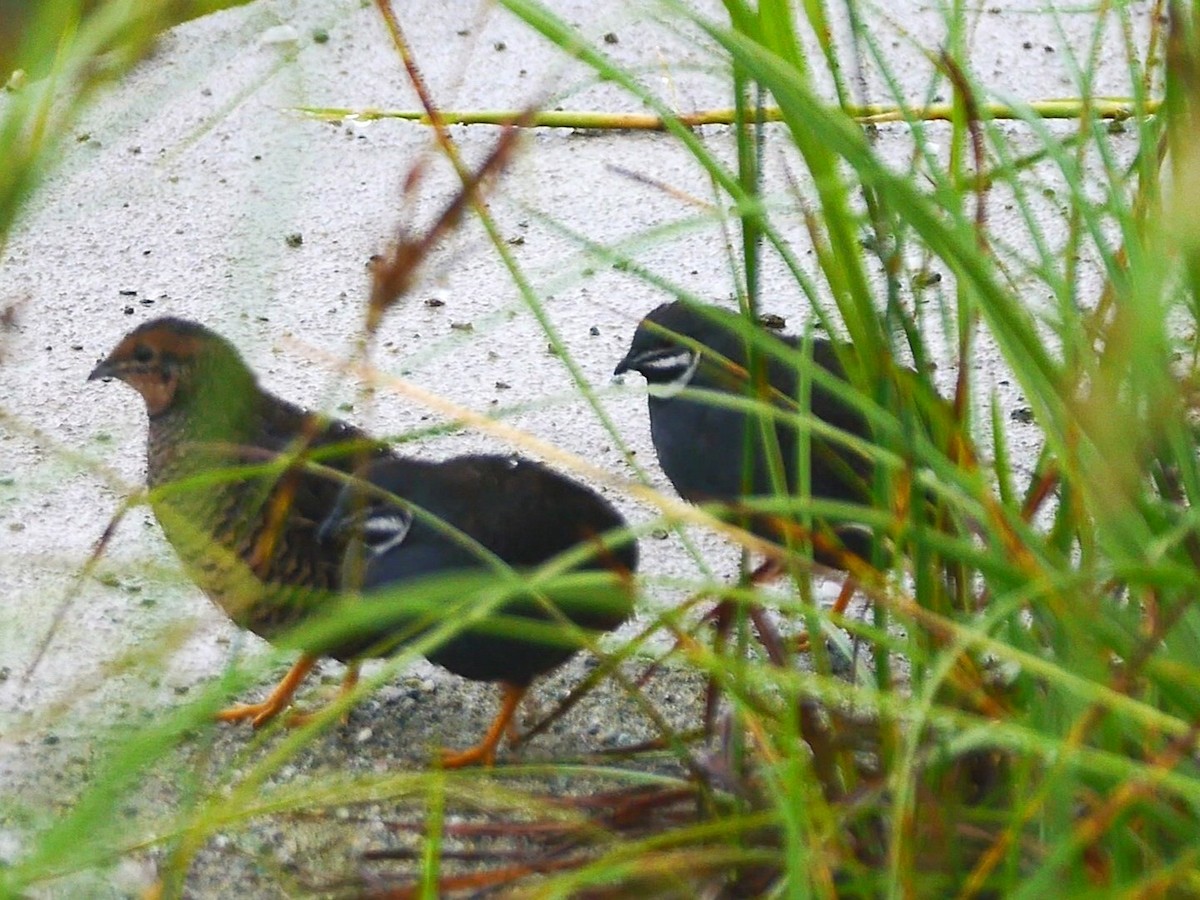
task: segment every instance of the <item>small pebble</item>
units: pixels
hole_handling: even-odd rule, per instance
[[[263,32],[259,40],[260,45],[264,46],[269,45],[275,45],[294,44],[299,41],[299,35],[296,29],[289,25],[284,24],[272,27]]]

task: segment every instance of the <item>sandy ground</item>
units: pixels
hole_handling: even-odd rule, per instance
[[[295,112],[295,106],[414,109],[418,105],[374,8],[356,0],[262,1],[174,29],[149,59],[91,109],[17,229],[0,266],[0,302],[18,304],[18,328],[6,338],[0,376],[0,510],[0,782],[13,790],[25,817],[0,818],[0,861],[20,855],[30,826],[89,773],[95,719],[141,723],[219,674],[235,652],[262,652],[265,645],[242,637],[184,578],[147,510],[136,508],[119,530],[95,579],[72,582],[118,503],[142,478],[145,423],[140,401],[124,386],[85,383],[92,364],[135,324],[163,313],[195,318],[231,337],[271,389],[298,402],[329,409],[380,434],[402,435],[440,422],[438,415],[382,390],[369,399],[327,361],[347,353],[362,324],[368,261],[400,230],[418,234],[452,197],[457,182],[422,127],[397,122],[317,121]],[[635,277],[588,257],[569,233],[625,249],[650,270],[707,298],[733,295],[723,235],[708,215],[712,193],[703,172],[675,142],[660,134],[536,130],[530,133],[489,201],[496,220],[567,347],[654,484],[666,485],[653,463],[642,396],[609,380],[639,317],[666,297]],[[513,424],[620,475],[634,474],[619,445],[583,401],[478,225],[469,222],[436,249],[415,292],[386,318],[375,363],[472,409],[505,414]],[[559,54],[509,15],[485,3],[395,3],[434,98],[446,109],[548,107],[639,111],[637,103]],[[391,770],[420,765],[432,744],[472,742],[490,715],[495,692],[420,664],[355,711],[349,726],[330,734],[294,763],[292,778],[311,769]],[[638,4],[559,0],[556,10],[681,110],[730,106],[727,84],[697,33]],[[978,15],[972,43],[977,75],[1004,96],[1032,99],[1072,95],[1067,48],[1088,49],[1093,19],[1030,13],[1028,4],[997,2]],[[205,851],[194,877],[195,896],[224,895],[211,878],[227,879],[246,895],[278,895],[283,878],[251,865],[257,847],[288,873],[311,855],[300,825],[285,832],[277,824],[227,837]],[[527,749],[525,759],[578,755],[649,736],[649,728],[618,690],[607,688]],[[929,98],[929,61],[885,20],[877,26],[913,101]],[[694,720],[699,696],[693,675],[669,671],[654,685],[654,695],[680,726]],[[769,308],[801,328],[806,311],[778,260],[769,260],[763,279]],[[655,576],[695,574],[678,537],[643,542],[643,572]],[[891,12],[922,48],[937,48],[943,36],[935,4],[901,3]],[[983,400],[994,390],[1009,411],[1024,403],[985,346],[975,360]],[[430,456],[511,449],[469,430],[419,444]],[[1098,95],[1128,93],[1116,36],[1108,34]],[[452,128],[467,161],[479,162],[498,139],[494,127]],[[579,660],[538,688],[532,706],[545,709],[579,679],[587,664]],[[324,847],[325,855],[347,860],[383,834],[378,821]],[[122,896],[144,883],[150,872],[130,862],[92,889]],[[799,170],[774,139],[767,146],[768,187],[784,196],[786,169]],[[1000,200],[991,208],[992,231],[1015,243],[1026,239],[1016,212]],[[719,574],[733,572],[735,555],[717,538],[697,533],[696,541]],[[879,129],[880,152],[902,165],[908,148],[904,127]],[[217,763],[237,759],[247,737],[228,728],[214,738]],[[32,678],[22,677],[66,596],[72,598]],[[726,159],[734,155],[729,130],[710,126],[700,137]],[[1016,449],[1031,464],[1036,432],[1014,422]],[[789,234],[806,266],[816,269],[802,221]],[[652,514],[615,490],[609,495],[636,522]],[[647,610],[679,598],[652,586],[644,598]],[[1133,5],[1135,31],[1145,31],[1150,3]],[[867,77],[867,97],[887,100],[876,79]],[[1094,296],[1094,276],[1085,272],[1079,296]],[[668,222],[681,224],[665,236],[645,236]],[[670,193],[628,172],[671,186]]]

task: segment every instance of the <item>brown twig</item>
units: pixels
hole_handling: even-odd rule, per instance
[[[427,257],[433,246],[460,223],[468,206],[481,208],[483,203],[481,187],[501,171],[512,157],[520,128],[532,121],[533,109],[515,114],[507,124],[492,151],[476,171],[472,172],[463,162],[417,64],[399,21],[391,7],[390,0],[376,0],[376,5],[400,57],[409,80],[417,94],[428,121],[433,127],[436,141],[458,174],[462,188],[424,235],[414,239],[400,237],[388,254],[372,261],[372,285],[366,322],[369,335],[376,330],[384,313],[411,289],[419,264]]]
[[[369,332],[375,332],[385,312],[410,291],[421,263],[427,258],[433,247],[460,224],[468,206],[480,202],[482,186],[502,172],[511,159],[518,136],[517,126],[505,128],[493,149],[477,170],[464,174],[463,187],[445,207],[433,224],[421,235],[415,238],[399,237],[387,254],[373,259],[371,265],[372,283],[368,306],[367,327]]]

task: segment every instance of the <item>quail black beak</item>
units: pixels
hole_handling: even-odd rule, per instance
[[[322,544],[332,543],[339,538],[345,529],[347,523],[342,504],[339,502],[333,511],[321,522],[316,535],[318,542]]]
[[[89,375],[87,381],[103,380],[107,381],[112,379],[118,377],[114,366],[110,360],[106,359],[96,365]]]
[[[348,541],[361,531],[365,522],[369,517],[369,508],[358,493],[349,496],[341,495],[330,514],[323,519],[318,528],[316,536],[318,541],[323,544],[334,544]]]
[[[673,357],[684,348],[670,346],[658,348],[646,349],[631,349],[615,368],[613,373],[614,377],[630,371],[645,374],[645,366],[651,366],[661,359]]]

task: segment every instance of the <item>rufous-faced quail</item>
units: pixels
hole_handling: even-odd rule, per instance
[[[387,454],[383,447],[353,426],[307,411],[264,390],[235,348],[221,336],[196,322],[167,317],[150,320],[131,331],[91,373],[88,380],[119,378],[142,394],[148,415],[147,480],[151,505],[164,532],[193,579],[234,622],[270,641],[327,606],[339,588],[344,545],[317,540],[317,529],[337,500],[342,484],[306,467],[311,459],[348,475],[366,458]],[[218,717],[229,722],[247,719],[260,726],[283,709],[318,657],[306,652],[265,701],[224,710]],[[353,662],[353,648],[327,647],[322,654]],[[348,681],[353,679],[357,668],[350,666]]]

